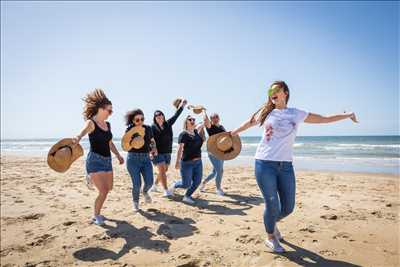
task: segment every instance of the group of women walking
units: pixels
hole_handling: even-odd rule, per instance
[[[180,98],[174,102],[177,112],[168,120],[160,109],[154,112],[152,126],[146,125],[143,110],[137,109],[127,112],[125,118],[127,139],[125,146],[128,150],[126,165],[132,181],[132,195],[134,212],[139,210],[139,198],[142,190],[145,203],[151,203],[152,199],[149,193],[160,191],[160,185],[166,198],[173,195],[175,190],[181,188],[186,189],[183,199],[185,203],[196,204],[192,196],[199,186],[202,192],[210,180],[215,179],[217,195],[224,195],[221,185],[223,174],[224,155],[228,155],[235,147],[232,143],[233,138],[238,138],[239,133],[257,125],[265,128],[255,156],[255,178],[265,201],[264,223],[267,234],[265,244],[275,252],[285,251],[278,241],[282,238],[277,227],[277,222],[292,213],[295,203],[295,173],[292,165],[293,157],[293,146],[299,124],[303,122],[310,123],[329,123],[349,118],[357,123],[355,113],[346,113],[330,116],[323,116],[287,106],[289,98],[289,88],[284,81],[276,81],[269,87],[266,102],[239,127],[228,133],[221,124],[218,114],[214,113],[209,118],[203,108],[203,122],[196,124],[196,118],[190,114],[186,116],[183,123],[183,130],[179,135],[175,168],[180,170],[180,179],[167,186],[167,174],[171,161],[173,138],[172,127],[182,113],[188,101]],[[86,121],[82,131],[68,143],[66,140],[57,144],[50,150],[48,157],[49,166],[63,172],[70,166],[62,167],[55,157],[62,158],[68,153],[72,154],[69,166],[77,157],[73,155],[76,147],[84,135],[89,135],[90,149],[86,161],[87,181],[94,184],[98,191],[98,195],[95,201],[93,223],[103,225],[105,219],[101,214],[101,208],[113,185],[113,176],[111,151],[122,165],[125,161],[112,141],[111,125],[107,120],[113,111],[111,102],[101,90],[97,89],[85,97],[84,117]],[[222,147],[228,143],[226,150],[216,153],[208,146],[208,155],[213,167],[212,171],[202,182],[203,168],[201,149],[205,140],[205,131],[211,139],[221,136],[218,142]],[[153,165],[157,168],[157,176],[154,182]]]

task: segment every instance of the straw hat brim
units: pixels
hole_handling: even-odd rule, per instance
[[[143,138],[144,140],[145,132],[145,128],[140,126],[134,126],[136,127],[132,127],[128,132],[126,132],[122,138],[121,143],[122,148],[124,151],[128,151],[132,149],[132,148],[139,149],[144,146],[144,142],[140,142],[141,144],[140,146],[136,147],[134,147],[133,142],[131,144],[131,142],[133,135],[137,134]]]
[[[231,134],[227,132],[223,132],[210,136],[207,142],[207,148],[208,152],[215,156],[217,158],[221,160],[231,160],[235,158],[240,154],[242,146],[241,141],[239,136],[231,136]],[[225,152],[218,149],[217,144],[217,140],[220,138],[225,137],[223,136],[230,137],[232,140],[232,151],[225,153]]]
[[[82,146],[79,144],[73,144],[72,138],[66,138],[61,140],[51,147],[51,148],[48,153],[47,158],[47,162],[50,168],[51,168],[56,171],[61,173],[65,172],[69,169],[73,162],[83,155],[84,153]],[[71,156],[70,160],[66,162],[60,162],[56,161],[54,153],[60,149],[61,148],[67,146],[71,148],[72,155]]]

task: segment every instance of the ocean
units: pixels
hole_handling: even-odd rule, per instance
[[[294,165],[297,170],[315,170],[338,171],[381,173],[399,174],[400,158],[400,136],[297,136],[294,148]],[[6,140],[1,140],[1,149],[2,155],[9,154],[41,156],[45,157],[49,148],[59,139],[8,139]],[[226,162],[227,165],[253,165],[255,151],[260,140],[260,137],[241,137],[242,143],[242,152],[236,159]],[[88,139],[83,139],[81,143],[87,153],[89,146]],[[120,138],[115,138],[114,143],[119,146],[120,142]],[[177,146],[177,141],[175,138],[174,143],[174,156]],[[205,149],[203,155],[205,161],[208,161]]]

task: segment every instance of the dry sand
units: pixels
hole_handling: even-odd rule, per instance
[[[153,204],[141,204],[142,212],[133,214],[131,200],[131,182],[125,167],[114,162],[114,188],[104,206],[103,213],[109,220],[104,228],[91,224],[92,207],[96,192],[88,190],[84,183],[84,162],[81,158],[64,174],[57,173],[48,168],[44,158],[3,155],[1,159],[1,266],[8,266],[173,266],[374,266],[399,266],[399,177],[379,174],[312,172],[297,172],[297,201],[294,213],[278,225],[286,241],[282,245],[289,251],[281,255],[270,253],[263,243],[265,232],[262,220],[264,204],[255,181],[252,167],[226,167],[223,183],[227,196],[216,197],[213,182],[208,185],[206,193],[196,192],[197,204],[192,207],[181,202],[183,191],[177,190],[178,195],[172,200],[162,198],[160,194],[153,193]],[[177,171],[173,170],[169,172],[169,182],[177,177]],[[206,163],[205,174],[209,169]]]

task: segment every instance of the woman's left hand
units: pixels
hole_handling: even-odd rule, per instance
[[[120,155],[118,155],[117,158],[119,162],[120,165],[124,164],[124,158]]]
[[[351,113],[349,118],[355,123],[358,123],[358,121],[354,112],[352,113]]]

